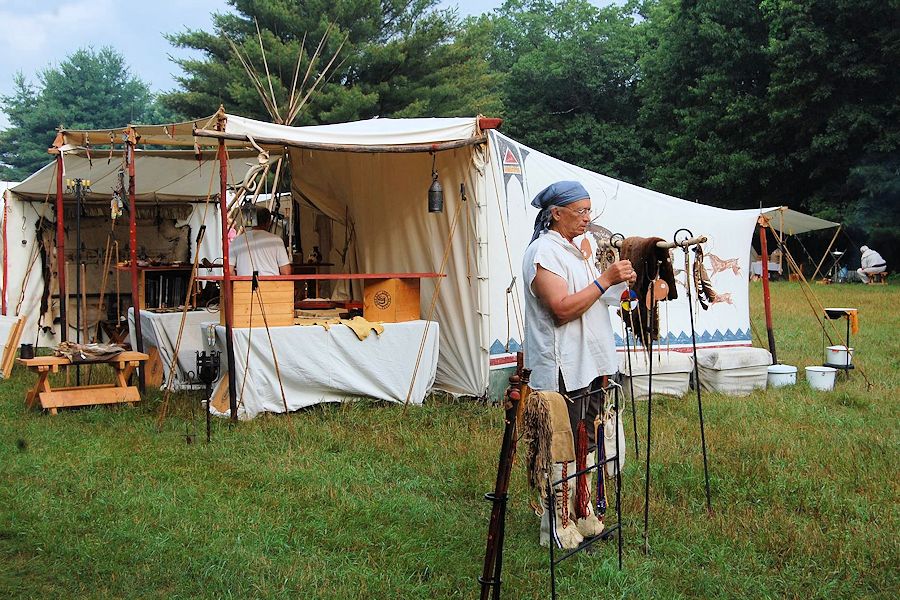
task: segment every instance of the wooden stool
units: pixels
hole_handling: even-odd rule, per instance
[[[869,275],[870,279],[870,283],[873,284],[886,285],[887,283],[888,272],[883,272]]]

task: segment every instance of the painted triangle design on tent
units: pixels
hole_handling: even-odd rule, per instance
[[[505,154],[503,160],[503,165],[519,165],[519,162],[513,153],[510,148],[506,148]]]

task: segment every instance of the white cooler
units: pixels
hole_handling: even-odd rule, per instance
[[[654,352],[652,356],[653,364],[653,395],[661,394],[675,396],[680,396],[689,390],[690,378],[693,368],[692,354],[673,351],[668,352]],[[620,354],[619,361],[619,370],[624,376],[623,387],[626,398],[631,398],[631,388],[633,383],[635,398],[648,398],[649,376],[649,360],[645,352],[639,351],[630,353],[632,381],[629,381],[628,358],[624,353]]]
[[[768,368],[772,363],[770,351],[762,348],[746,347],[711,349],[698,350],[698,364],[699,378],[703,389],[736,396],[749,395],[754,388],[766,388]]]

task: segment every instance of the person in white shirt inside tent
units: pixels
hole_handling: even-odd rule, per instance
[[[264,207],[257,207],[257,225],[251,229],[247,229],[231,241],[229,252],[229,262],[237,276],[251,276],[255,270],[260,275],[291,275],[291,262],[288,256],[282,238],[268,231],[272,218],[270,211]]]
[[[592,393],[606,383],[607,376],[617,373],[618,362],[609,312],[609,306],[618,306],[624,282],[635,282],[636,276],[630,260],[613,262],[601,275],[594,264],[593,248],[584,236],[591,218],[591,200],[585,188],[576,181],[560,181],[549,186],[538,194],[531,204],[541,210],[536,220],[533,238],[524,254],[523,271],[525,285],[525,334],[524,355],[525,367],[532,370],[530,384],[532,389],[558,392],[571,398],[566,407],[574,435],[582,418],[586,421],[588,457],[596,443],[594,421],[602,407],[602,392]],[[571,498],[556,503],[559,541],[566,548],[576,547],[584,537],[598,536],[604,527],[591,510],[582,519],[568,518]],[[542,513],[540,544],[550,544],[549,510]],[[552,478],[559,481],[562,472],[574,473],[575,463],[554,462]],[[581,236],[584,250],[574,240]]]
[[[857,271],[863,283],[870,283],[869,275],[885,272],[886,268],[886,262],[878,252],[873,250],[866,246],[862,246],[861,266]]]

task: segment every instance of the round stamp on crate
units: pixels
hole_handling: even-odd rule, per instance
[[[374,304],[377,308],[382,310],[386,309],[391,305],[392,299],[390,293],[384,290],[379,290],[374,296],[373,300]]]

